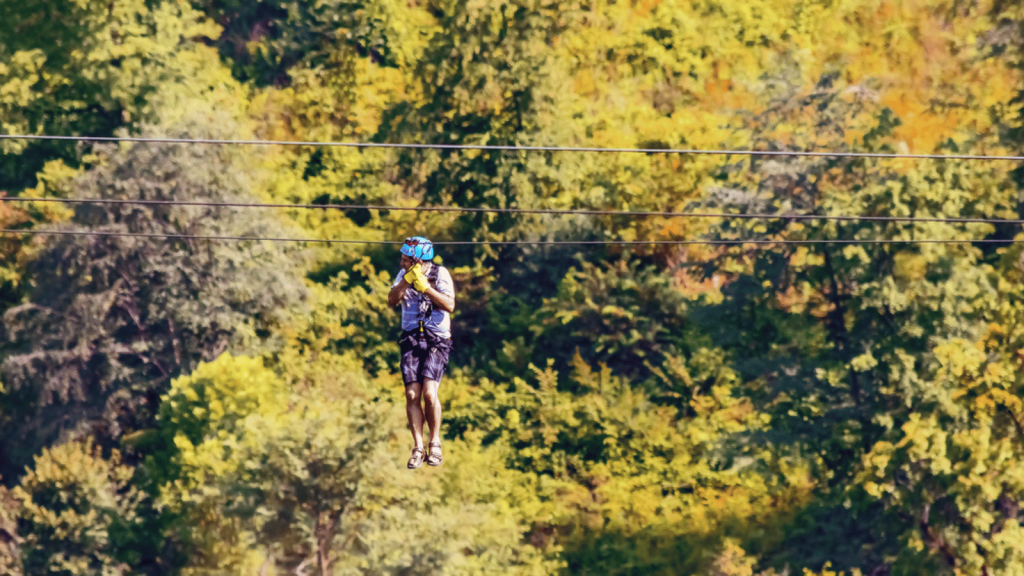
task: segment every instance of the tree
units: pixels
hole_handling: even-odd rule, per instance
[[[653,370],[666,366],[670,358],[682,353],[685,346],[686,297],[676,289],[670,276],[652,266],[638,271],[638,265],[621,260],[602,269],[585,261],[579,269],[571,269],[561,283],[557,296],[546,300],[531,324],[536,334],[536,348],[544,357],[535,361],[554,358],[560,366],[568,367],[576,349],[588,365],[607,365],[616,375],[622,375],[638,385],[654,377]]]
[[[358,2],[351,0],[331,0],[327,2],[314,2],[310,0],[272,0],[253,3],[234,0],[197,0],[192,3],[224,28],[218,42],[222,55],[231,60],[237,77],[263,85],[272,84],[287,85],[294,68],[309,68],[321,70],[351,63],[338,60],[336,55],[349,51],[362,57],[370,57],[381,64],[394,66],[404,58],[400,46],[391,45],[399,39],[407,15],[416,11],[398,3],[385,0]]]
[[[219,31],[202,14],[181,2],[165,1],[152,3],[141,0],[87,1],[50,0],[42,2],[4,2],[0,9],[0,104],[0,130],[7,134],[111,135],[120,127],[159,120],[149,98],[165,84],[192,82],[191,65],[204,48],[199,40],[203,37],[217,38]],[[35,184],[35,176],[47,161],[59,159],[78,167],[83,151],[73,143],[5,140],[0,146],[0,189],[16,193]]]
[[[516,378],[510,383],[453,379],[444,411],[453,435],[480,436],[487,444],[508,445],[508,467],[523,472],[541,501],[532,505],[533,538],[541,540],[557,535],[570,571],[578,573],[611,573],[625,569],[646,573],[699,573],[714,560],[706,551],[719,548],[729,535],[756,549],[770,546],[776,533],[775,523],[785,519],[807,496],[810,488],[805,465],[797,459],[777,458],[753,445],[735,444],[735,439],[759,428],[763,419],[746,398],[736,397],[737,375],[719,359],[716,371],[713,351],[705,351],[706,358],[695,358],[689,369],[713,371],[710,386],[701,390],[694,381],[676,383],[693,391],[686,411],[658,404],[628,379],[613,375],[609,368],[593,369],[577,354],[569,381],[560,391],[559,374],[550,366],[543,370],[532,366],[533,378]]]
[[[481,4],[459,0],[451,0],[437,6],[442,34],[435,34],[417,67],[416,76],[420,81],[421,101],[396,104],[386,115],[377,139],[452,144],[481,144],[504,145],[528,144],[538,137],[550,138],[553,118],[559,98],[556,85],[557,61],[549,52],[558,35],[569,26],[577,3],[558,0],[538,2],[517,0]],[[490,152],[431,151],[426,153],[404,152],[398,156],[398,179],[429,203],[463,206],[526,207],[558,191],[557,171],[543,168],[548,159],[530,160],[524,157]],[[514,220],[507,216],[479,215],[461,217],[458,228],[450,228],[448,235],[461,238],[487,238],[489,231],[506,232]]]
[[[877,472],[877,481],[866,470],[896,464],[890,447],[913,442],[899,433],[919,421],[941,421],[953,431],[957,417],[984,418],[981,406],[954,410],[950,404],[961,395],[954,384],[934,378],[949,343],[978,341],[998,318],[998,303],[1017,298],[1003,293],[989,255],[969,243],[997,232],[989,225],[885,221],[787,220],[785,214],[994,217],[1009,215],[1015,202],[1000,184],[1007,175],[1001,168],[951,163],[881,164],[872,160],[792,159],[742,162],[707,200],[719,211],[779,212],[780,219],[729,221],[716,226],[717,239],[958,239],[959,244],[833,246],[827,243],[797,248],[737,248],[722,252],[711,271],[723,278],[722,300],[688,315],[730,356],[748,394],[770,414],[773,426],[761,440],[778,452],[808,455],[820,484],[818,497],[799,519],[777,551],[767,554],[768,562],[779,569],[786,564],[820,568],[830,559],[838,569],[890,570],[912,573],[944,573],[954,566],[979,566],[968,548],[944,547],[953,537],[940,535],[935,525],[970,524],[967,503],[956,509],[937,495],[953,490],[948,477],[927,485],[911,480],[916,498],[895,499],[884,496],[875,485],[885,474],[897,485],[905,485],[930,458],[921,457],[902,472]],[[899,121],[890,110],[858,97],[842,96],[827,76],[811,94],[778,98],[752,125],[768,148],[800,147],[890,149]],[[974,432],[963,431],[965,442],[977,440]],[[996,435],[1016,435],[1005,424]],[[994,507],[995,496],[987,505],[973,500],[971,506]],[[999,540],[995,532],[979,538]],[[1010,546],[997,554],[1012,554]]]
[[[319,353],[315,360],[292,351],[281,355],[276,374],[257,359],[222,357],[175,381],[163,402],[160,419],[168,451],[161,454],[168,472],[161,492],[164,503],[181,512],[194,537],[191,569],[256,570],[262,565],[292,571],[315,567],[317,573],[363,573],[394,570],[412,574],[472,573],[485,567],[518,573],[549,574],[553,565],[528,545],[521,544],[522,528],[508,509],[509,492],[516,490],[513,477],[494,456],[456,443],[455,451],[466,451],[465,461],[440,474],[407,473],[395,456],[401,451],[394,437],[402,428],[402,409],[388,401],[373,400],[383,393],[361,374],[358,358]],[[505,482],[486,481],[497,476]]]
[[[0,369],[11,392],[30,395],[33,407],[9,423],[3,454],[5,470],[17,469],[29,454],[65,433],[83,426],[93,427],[107,439],[149,426],[161,393],[174,375],[192,370],[200,360],[211,360],[226,350],[259,343],[261,337],[305,299],[305,288],[295,272],[302,255],[279,243],[209,241],[184,238],[151,238],[72,234],[48,237],[29,268],[34,284],[29,292],[29,301],[5,312],[3,331],[7,343]],[[242,165],[246,158],[229,149],[170,146],[139,146],[123,151],[106,150],[102,164],[73,181],[68,192],[74,197],[104,199],[245,201],[258,181]],[[216,207],[122,204],[79,204],[72,222],[62,229],[69,232],[190,235],[286,236],[290,233],[271,218],[239,218],[230,210]]]
[[[21,576],[22,570],[21,547],[23,540],[18,534],[18,515],[20,503],[10,490],[0,485],[0,570],[12,576]]]
[[[18,517],[24,541],[23,557],[26,573],[87,574],[120,574],[130,569],[128,563],[133,560],[125,547],[131,542],[138,520],[137,511],[145,497],[132,483],[134,469],[121,463],[120,453],[115,450],[109,460],[103,458],[98,447],[90,440],[83,442],[70,442],[51,449],[45,449],[13,493],[19,500]]]
[[[0,270],[0,302],[9,303],[16,299],[21,279],[21,267],[17,259],[20,248],[20,243],[18,237],[5,235],[0,241]],[[5,205],[0,205],[0,227],[8,229],[20,227],[29,221],[28,215],[22,210]]]

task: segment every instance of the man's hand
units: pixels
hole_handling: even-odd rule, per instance
[[[406,271],[404,278],[407,283],[411,284],[414,289],[422,293],[428,289],[429,284],[419,264],[415,264]]]

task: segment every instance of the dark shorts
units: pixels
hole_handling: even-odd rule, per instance
[[[404,384],[421,383],[425,380],[432,380],[440,382],[448,364],[452,344],[450,339],[438,338],[428,331],[403,331],[399,340],[401,355],[401,368]]]

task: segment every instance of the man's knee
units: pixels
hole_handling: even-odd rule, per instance
[[[423,394],[423,389],[421,385],[417,383],[406,385],[405,391],[407,402],[419,402]]]
[[[422,394],[426,397],[427,402],[433,404],[438,401],[438,393],[439,383],[435,381],[427,380],[424,383]]]

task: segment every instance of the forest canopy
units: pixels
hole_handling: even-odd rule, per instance
[[[403,148],[251,146],[1,139],[0,149],[0,565],[4,574],[427,574],[962,575],[1024,574],[1024,253],[1024,169],[1019,161]],[[521,146],[1020,156],[1024,153],[1024,9],[1015,2],[934,0],[259,0],[9,0],[0,2],[0,134]],[[456,284],[452,357],[441,389],[445,465],[410,472],[398,343],[400,313],[386,304],[399,259],[397,243],[410,235],[431,238]],[[366,244],[202,239],[194,236],[362,241]],[[622,211],[684,212],[718,216],[623,215]],[[439,206],[473,211],[387,210]],[[239,204],[313,205],[263,209]]]

